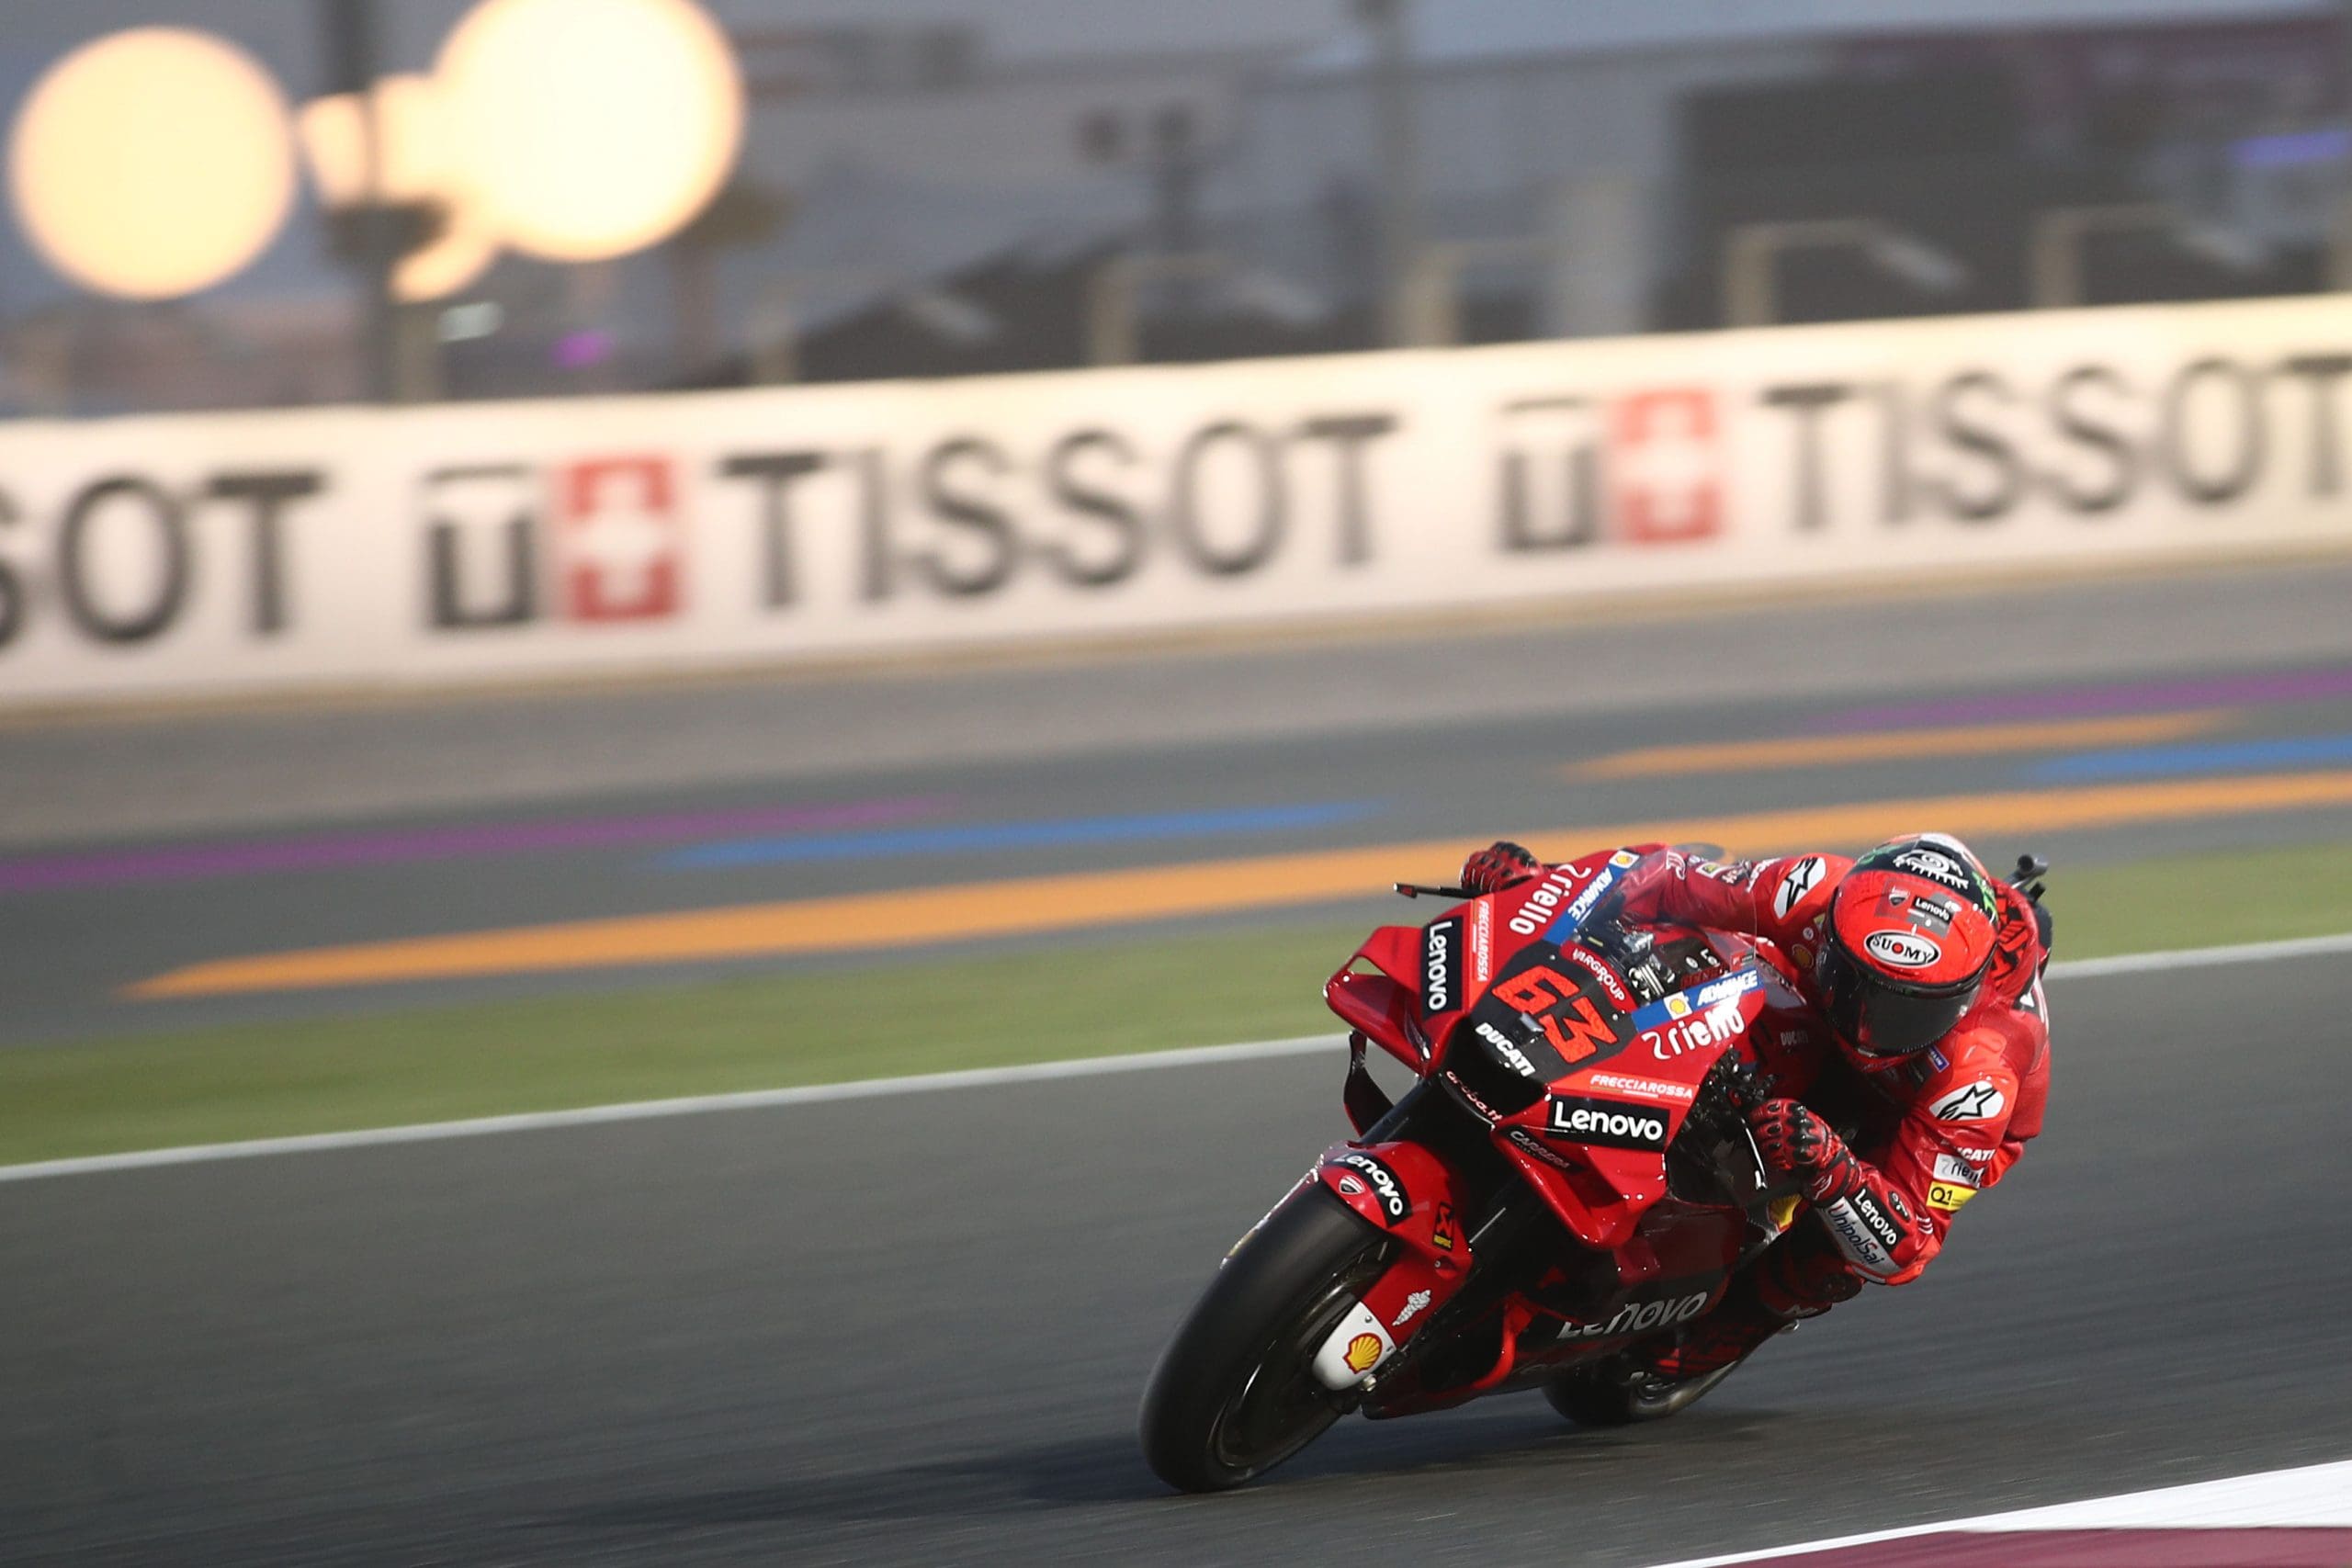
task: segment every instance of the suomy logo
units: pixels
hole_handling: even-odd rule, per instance
[[[1871,932],[1862,943],[1867,953],[1893,966],[1904,968],[1925,968],[1934,964],[1943,956],[1939,945],[1931,940],[1911,931],[1889,929]]]

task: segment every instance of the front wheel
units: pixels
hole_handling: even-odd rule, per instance
[[[1288,1198],[1229,1258],[1165,1349],[1146,1387],[1139,1422],[1146,1461],[1163,1481],[1184,1492],[1211,1492],[1237,1486],[1296,1454],[1354,1404],[1351,1395],[1327,1391],[1313,1375],[1312,1359],[1326,1337],[1387,1264],[1387,1238],[1319,1185],[1309,1185]]]

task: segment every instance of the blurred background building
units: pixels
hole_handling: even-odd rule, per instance
[[[508,397],[967,372],[2312,290],[2345,276],[2346,7],[2272,0],[1814,0],[1810,3],[1473,0],[1224,0],[1179,7],[1078,0],[708,0],[719,72],[741,100],[685,209],[584,260],[450,231],[486,152],[426,111],[417,130],[390,96],[455,72],[453,39],[498,8],[455,0],[108,0],[0,16],[0,105],[9,123],[14,218],[0,241],[0,412],[59,415],[390,399]],[[68,275],[28,230],[28,105],[71,52],[136,27],[198,29],[244,57],[281,96],[296,174],[281,216],[223,276],[133,297]],[[615,118],[673,126],[682,112],[625,73],[595,88]],[[353,89],[382,81],[373,186]]]

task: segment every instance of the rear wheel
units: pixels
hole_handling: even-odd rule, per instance
[[[1629,1371],[1613,1359],[1597,1368],[1577,1370],[1545,1385],[1546,1399],[1560,1415],[1580,1426],[1606,1427],[1663,1418],[1688,1408],[1726,1379],[1739,1363],[1679,1382],[1661,1383]]]
[[[1237,1486],[1294,1456],[1355,1404],[1353,1395],[1329,1392],[1316,1380],[1310,1363],[1326,1337],[1386,1266],[1391,1247],[1386,1237],[1319,1185],[1306,1186],[1283,1202],[1227,1261],[1161,1356],[1146,1389],[1139,1431],[1146,1460],[1160,1479],[1184,1492],[1208,1492]]]

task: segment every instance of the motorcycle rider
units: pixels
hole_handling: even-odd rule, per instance
[[[1821,1225],[1795,1227],[1733,1279],[1719,1307],[1696,1324],[1630,1347],[1631,1373],[1659,1389],[1726,1371],[1776,1332],[1853,1297],[1866,1281],[1899,1286],[1917,1278],[1941,1248],[1951,1218],[1980,1191],[1998,1181],[2041,1129],[2048,1075],[2047,1008],[2040,978],[2051,940],[2049,915],[2023,891],[1992,876],[1955,837],[1922,832],[1897,838],[1854,859],[1816,852],[1723,865],[1688,851],[1652,846],[1623,886],[1618,917],[1630,926],[1664,920],[1750,937],[1802,1000],[1802,1008],[1769,1010],[1748,1034],[1760,1058],[1745,1114],[1767,1163],[1799,1179]],[[1550,870],[1524,848],[1500,840],[1464,862],[1460,886],[1475,894],[1492,892]]]

